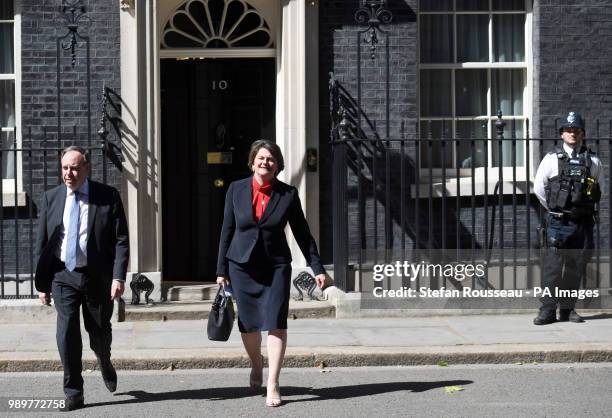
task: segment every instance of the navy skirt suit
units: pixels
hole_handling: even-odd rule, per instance
[[[289,301],[291,273],[291,255],[284,230],[288,222],[299,246],[308,264],[316,275],[325,273],[314,241],[303,213],[297,189],[278,180],[274,181],[269,201],[260,220],[255,220],[252,202],[252,177],[230,183],[226,196],[223,222],[220,239],[217,267],[217,275],[228,277],[231,283],[238,308],[238,321],[240,332],[267,331],[277,329],[286,329]]]

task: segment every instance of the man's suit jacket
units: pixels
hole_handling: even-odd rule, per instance
[[[269,202],[259,222],[254,219],[252,200],[252,177],[232,182],[226,194],[223,224],[220,239],[217,269],[217,276],[228,276],[228,259],[238,263],[247,263],[256,244],[260,239],[268,260],[275,263],[288,263],[292,261],[291,255],[284,231],[285,227],[289,222],[294,236],[307,262],[316,275],[324,272],[315,242],[311,234],[302,210],[298,192],[296,188],[278,180],[274,181]]]
[[[101,281],[103,285],[110,285],[113,279],[120,279],[125,280],[129,256],[128,228],[122,203],[118,191],[112,187],[93,181],[89,180],[89,194],[87,254],[88,272],[91,280]],[[63,227],[63,216],[68,187],[62,184],[44,193],[39,218],[36,245],[36,254],[38,261],[35,278],[36,290],[43,292],[50,292],[52,280],[57,269],[57,259],[56,252],[61,244],[60,240],[62,235]]]

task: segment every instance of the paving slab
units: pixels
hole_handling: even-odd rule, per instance
[[[597,314],[583,324],[557,323],[545,326],[532,325],[533,315],[515,315],[447,316],[420,318],[297,319],[289,321],[288,342],[286,366],[309,367],[320,365],[351,366],[436,364],[442,360],[458,364],[573,361],[612,362],[612,314]],[[209,341],[206,336],[206,320],[170,320],[114,323],[113,328],[113,359],[117,368],[132,369],[249,367],[237,326],[227,342]],[[17,325],[0,323],[0,371],[62,370],[55,344],[55,324],[39,323]],[[82,329],[85,368],[96,368],[95,357],[90,349],[86,331]]]

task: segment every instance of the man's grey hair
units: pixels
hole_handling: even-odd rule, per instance
[[[83,157],[85,165],[89,163],[88,153],[87,152],[84,148],[79,146],[72,145],[67,147],[63,150],[61,154],[61,158],[63,158],[66,153],[70,152],[75,151],[80,153]]]

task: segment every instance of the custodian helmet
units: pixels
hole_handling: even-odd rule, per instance
[[[585,130],[584,123],[583,119],[581,115],[572,111],[568,113],[568,114],[565,120],[563,120],[559,128],[560,134],[564,128],[577,128],[582,129],[583,133]]]

